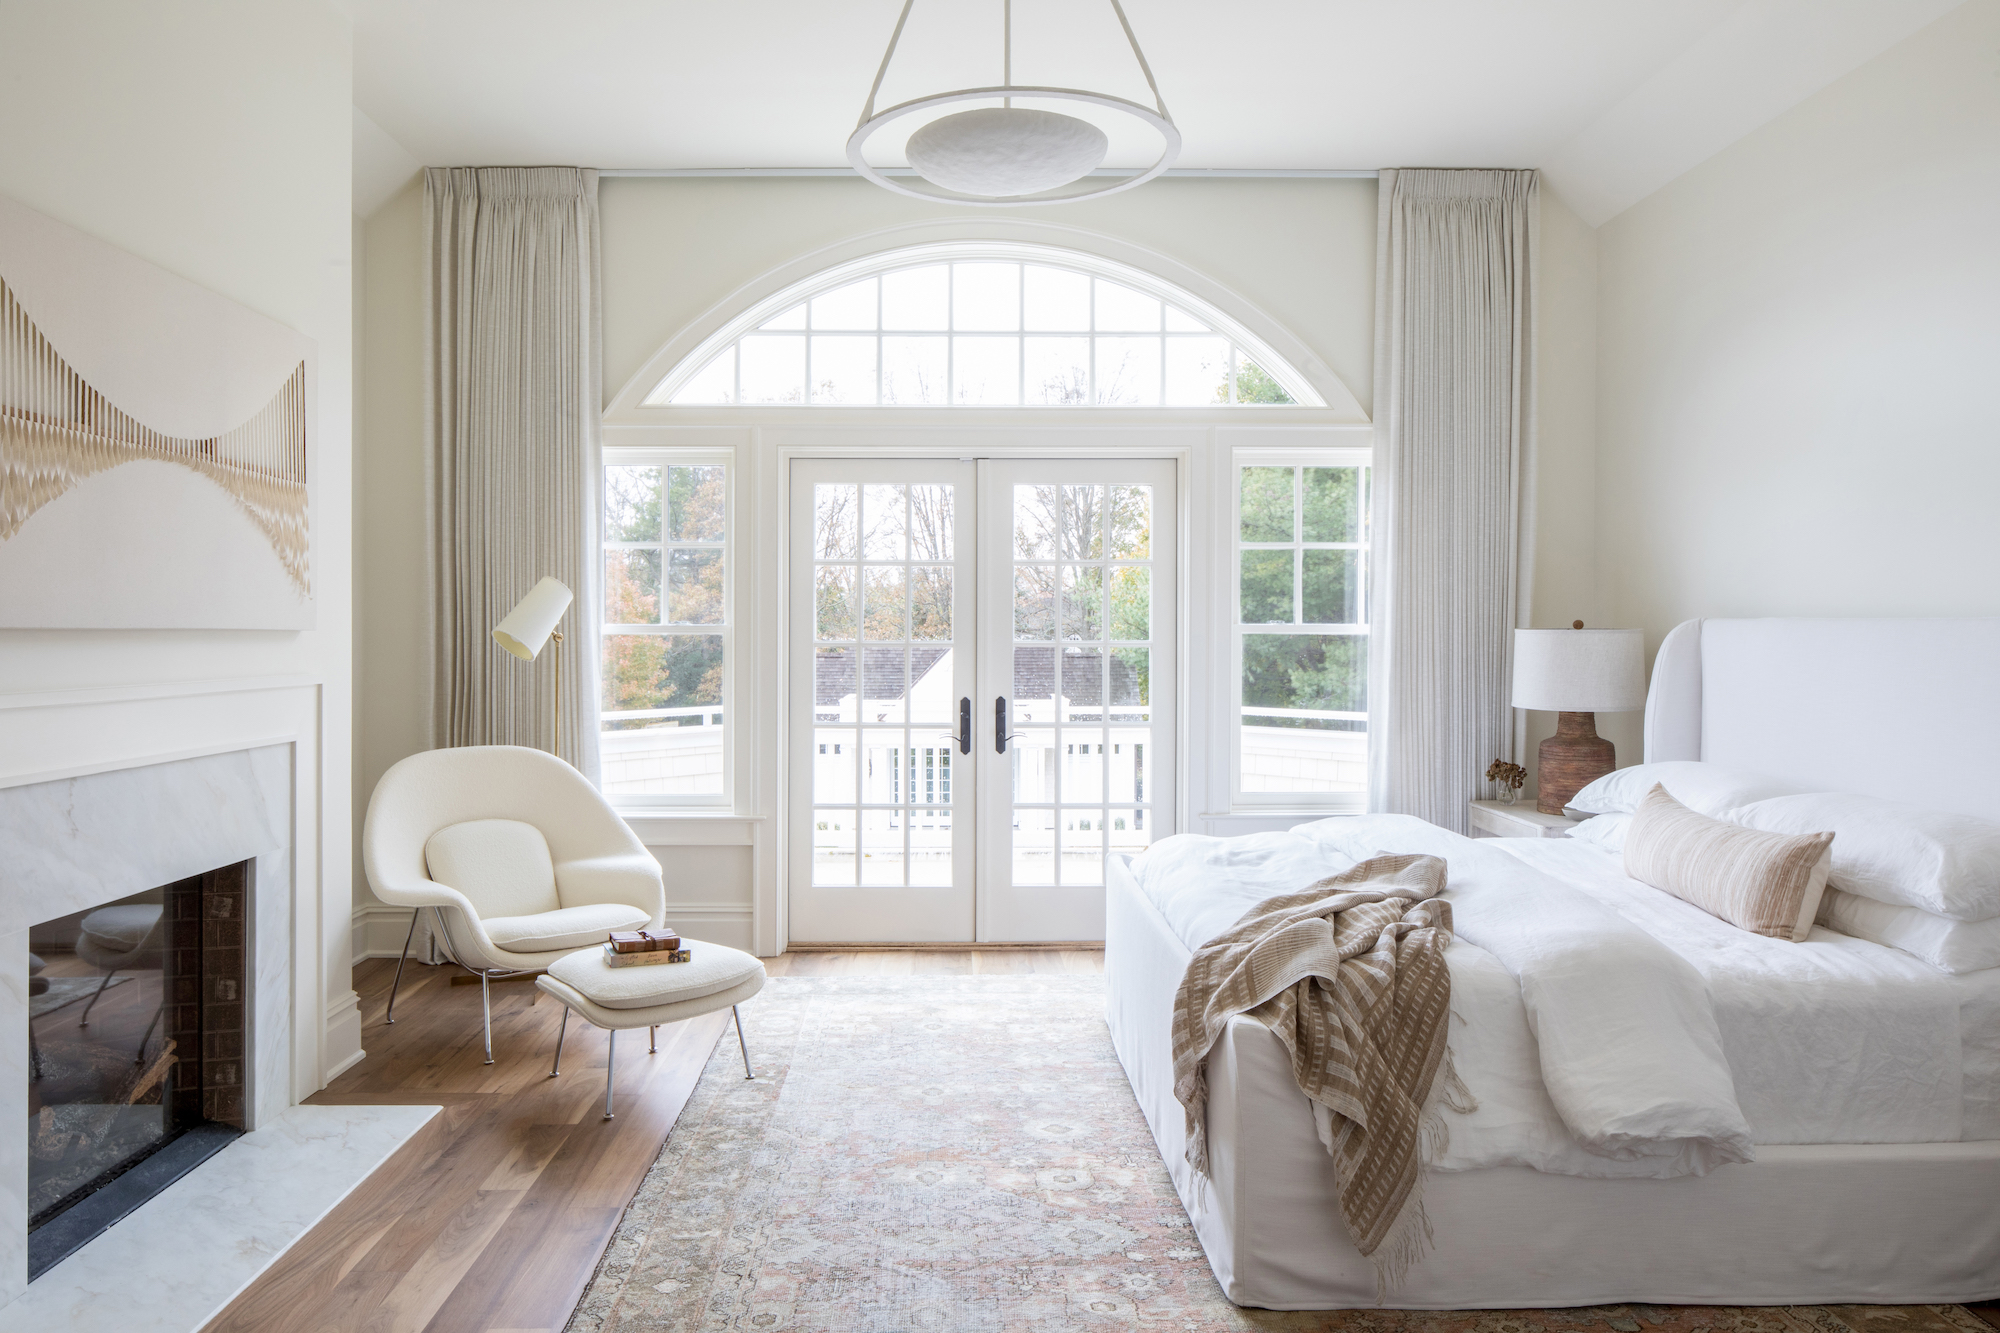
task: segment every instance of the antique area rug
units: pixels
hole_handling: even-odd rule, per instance
[[[1357,1333],[1643,1333],[1996,1333],[1965,1307],[1726,1308],[1626,1306],[1524,1311],[1299,1313],[1241,1310],[1217,1288],[1109,1041],[1100,976],[1018,975],[778,977],[741,1010],[758,1079],[745,1081],[735,1043],[725,1038],[623,1219],[568,1328],[570,1332],[777,1333],[1056,1333],[1060,1330],[1353,1330]]]

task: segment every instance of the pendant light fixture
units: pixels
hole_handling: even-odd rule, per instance
[[[1080,89],[1013,84],[1011,0],[1003,0],[1002,80],[999,85],[950,91],[912,99],[878,112],[875,103],[915,1],[906,0],[856,128],[847,143],[848,160],[860,174],[886,189],[916,198],[993,207],[1011,207],[1098,198],[1133,188],[1165,172],[1178,155],[1182,142],[1119,0],[1108,0],[1153,95],[1154,108],[1114,96]],[[1086,120],[1052,111],[1012,105],[1015,100],[1075,102],[1107,108],[1147,123],[1162,136],[1162,151],[1142,173],[1070,189],[1101,165],[1110,145],[1103,131]],[[892,122],[950,104],[1001,99],[1003,105],[955,112],[924,124],[909,137],[905,152],[910,164],[929,188],[891,177],[864,161],[863,147],[877,131]]]

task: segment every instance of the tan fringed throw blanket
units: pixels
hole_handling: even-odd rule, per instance
[[[1429,854],[1378,856],[1299,892],[1268,899],[1194,954],[1177,994],[1173,1020],[1175,1094],[1186,1110],[1189,1162],[1207,1175],[1205,1059],[1232,1016],[1244,1013],[1270,1027],[1290,1051],[1297,1084],[1315,1104],[1321,1133],[1335,1161],[1341,1212],[1358,1250],[1373,1263],[1381,1293],[1394,1287],[1430,1241],[1420,1193],[1424,1166],[1442,1152],[1448,1140],[1437,1102],[1463,1113],[1477,1108],[1450,1067],[1447,1043],[1451,982],[1443,954],[1451,939],[1451,905],[1437,897],[1446,885],[1446,862]]]

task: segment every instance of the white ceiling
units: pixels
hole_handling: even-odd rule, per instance
[[[1594,225],[1950,9],[1961,0],[1197,0],[1126,0],[1126,9],[1185,142],[1180,167],[1353,169],[1406,165],[1544,167],[1552,186]],[[345,0],[355,17],[355,102],[391,143],[361,150],[375,160],[398,145],[426,165],[573,164],[610,168],[844,166],[844,150],[901,5],[894,0]],[[1106,0],[1014,0],[1016,81],[1084,86],[1147,100]],[[918,0],[882,101],[998,81],[1001,0]],[[1114,159],[1142,160],[1143,139],[1114,139]]]

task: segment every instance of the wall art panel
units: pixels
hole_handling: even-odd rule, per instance
[[[0,196],[0,628],[313,628],[315,344],[270,318]]]

